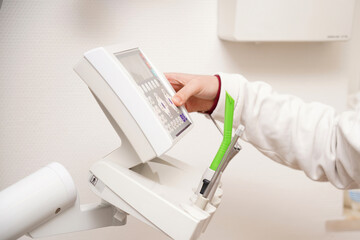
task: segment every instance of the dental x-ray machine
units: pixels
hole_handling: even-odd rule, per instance
[[[34,238],[103,227],[124,225],[128,214],[158,229],[173,239],[197,239],[205,229],[221,200],[222,190],[215,185],[216,190],[199,208],[199,194],[194,192],[204,169],[197,169],[177,160],[163,155],[192,128],[192,121],[185,108],[175,106],[171,100],[175,92],[162,73],[156,70],[142,51],[138,48],[127,49],[116,47],[103,47],[88,51],[74,69],[87,85],[103,111],[121,139],[121,146],[91,166],[88,182],[92,191],[101,198],[101,203],[97,204],[80,205],[75,185],[70,175],[63,166],[57,163],[52,163],[0,192],[0,239],[14,239],[26,234]]]

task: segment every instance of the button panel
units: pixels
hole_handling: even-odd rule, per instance
[[[143,94],[157,115],[161,123],[173,138],[175,138],[188,127],[191,123],[187,118],[180,108],[176,107],[174,103],[172,102],[170,93],[166,89],[162,81],[142,54],[138,49],[134,49],[134,50],[116,54],[116,56],[135,81],[139,87],[139,91]]]

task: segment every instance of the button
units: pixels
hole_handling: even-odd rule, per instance
[[[148,95],[148,100],[153,106],[154,103],[152,102],[154,102],[152,98],[149,96]]]
[[[158,76],[157,75],[153,68],[151,68],[151,72],[152,72],[154,76]]]
[[[147,83],[145,83],[148,89],[148,91],[151,91],[152,90],[151,86]]]
[[[164,125],[166,122],[166,120],[162,114],[161,116],[161,120]]]
[[[154,88],[158,87],[157,86],[154,80],[151,82]]]

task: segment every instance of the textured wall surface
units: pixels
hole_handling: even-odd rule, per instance
[[[354,35],[351,41],[343,43],[272,43],[264,44],[224,42],[218,39],[216,33],[216,1],[200,0],[152,0],[113,1],[107,0],[52,0],[12,0],[3,2],[0,12],[0,190],[53,161],[60,162],[69,170],[77,186],[82,203],[98,201],[86,186],[88,170],[93,163],[117,147],[120,141],[86,87],[72,69],[85,51],[100,46],[129,42],[142,46],[147,49],[146,53],[160,70],[210,74],[220,71],[242,73],[252,81],[261,80],[272,84],[279,92],[297,95],[308,101],[319,101],[333,106],[339,111],[345,110],[348,82],[358,75],[360,44],[360,9],[357,3]],[[326,220],[340,217],[342,210],[342,192],[327,183],[312,182],[302,173],[277,164],[264,157],[248,144],[244,144],[244,149],[232,162],[223,179],[225,196],[219,209],[202,239],[312,239],[316,240],[325,239],[359,239],[360,233],[326,233],[324,226]],[[211,160],[221,139],[213,125],[199,114],[192,114],[196,127],[170,151],[170,155],[193,164],[205,165]],[[167,239],[165,235],[130,217],[125,227],[101,229],[47,238],[48,239]]]

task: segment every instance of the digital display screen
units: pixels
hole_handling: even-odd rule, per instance
[[[132,77],[137,85],[139,90],[143,95],[152,107],[155,113],[165,128],[174,139],[181,134],[185,129],[191,125],[191,123],[187,118],[180,108],[176,107],[172,101],[171,96],[151,66],[146,60],[139,49],[133,49],[115,54],[116,57]]]
[[[153,75],[148,67],[139,54],[126,54],[125,56],[121,55],[117,55],[119,60],[129,73],[134,79],[137,84],[141,84],[145,79],[145,81],[151,78],[153,78]]]

